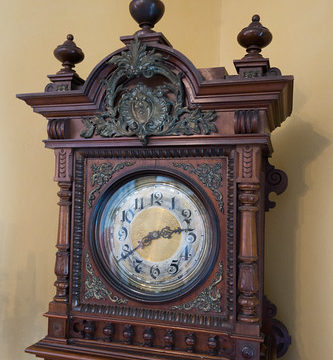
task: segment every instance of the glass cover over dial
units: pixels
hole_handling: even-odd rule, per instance
[[[106,276],[117,288],[128,295],[142,300],[157,301],[170,299],[179,296],[190,289],[202,279],[212,262],[211,254],[212,250],[211,228],[208,213],[198,196],[187,186],[181,182],[170,177],[160,176],[141,176],[124,184],[116,191],[105,198],[99,208],[93,241]]]

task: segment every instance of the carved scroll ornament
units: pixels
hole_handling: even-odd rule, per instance
[[[269,163],[267,158],[265,162],[266,164],[266,176],[265,199],[265,211],[268,211],[276,206],[276,202],[269,200],[269,193],[274,192],[278,195],[282,194],[286,189],[288,185],[288,178],[285,172],[281,170],[277,169]]]
[[[181,135],[208,134],[218,132],[215,125],[216,115],[214,111],[201,111],[199,106],[192,110],[185,106],[185,96],[181,72],[176,74],[169,69],[162,55],[154,50],[150,50],[136,38],[128,45],[128,51],[124,51],[119,55],[112,57],[109,63],[117,66],[110,79],[105,81],[106,93],[103,112],[93,117],[82,119],[84,128],[80,135],[85,138],[91,138],[94,134],[107,137],[137,136],[143,144],[147,145],[147,137],[152,136]],[[139,78],[143,81],[151,78],[157,75],[166,80],[160,85],[152,88],[140,82],[132,87],[126,87],[124,80],[128,81]]]

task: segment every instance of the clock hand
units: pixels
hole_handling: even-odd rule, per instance
[[[191,231],[195,230],[190,228],[183,229],[179,227],[175,229],[172,230],[168,225],[160,230],[150,232],[144,237],[140,240],[137,246],[128,252],[118,260],[118,262],[121,260],[125,259],[136,251],[137,249],[146,247],[150,245],[153,240],[156,240],[162,238],[170,239],[174,233],[178,233]]]
[[[143,248],[150,245],[152,241],[157,239],[162,238],[170,239],[174,233],[178,233],[190,231],[193,231],[193,229],[183,229],[179,227],[175,229],[172,230],[168,225],[160,230],[149,232],[139,243],[140,247]]]

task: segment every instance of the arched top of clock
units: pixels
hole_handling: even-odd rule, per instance
[[[188,58],[173,48],[163,34],[151,30],[163,14],[164,5],[159,1],[151,0],[133,0],[130,5],[132,15],[142,28],[135,35],[120,37],[126,46],[114,52],[101,61],[93,70],[85,81],[79,77],[74,68],[84,57],[82,50],[73,41],[73,35],[68,35],[66,42],[55,49],[55,55],[63,64],[63,68],[54,75],[49,75],[51,83],[46,86],[44,93],[18,95],[38,112],[50,120],[61,118],[71,119],[81,117],[83,127],[74,134],[54,129],[48,132],[50,139],[64,139],[83,140],[87,138],[107,139],[117,137],[137,137],[145,146],[150,137],[167,136],[220,136],[258,134],[266,136],[284,121],[291,113],[293,80],[292,76],[282,76],[278,69],[270,68],[269,61],[260,54],[262,48],[268,45],[272,37],[268,29],[261,25],[259,16],[253,16],[251,24],[240,32],[238,40],[248,53],[242,59],[233,61],[239,75],[228,75],[224,67],[201,69],[197,69]],[[234,121],[225,127],[219,118],[220,110],[234,112]]]

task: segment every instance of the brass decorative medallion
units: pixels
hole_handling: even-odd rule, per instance
[[[124,51],[119,55],[112,57],[109,63],[117,66],[110,79],[104,82],[106,89],[103,112],[93,117],[82,118],[82,122],[84,126],[81,136],[85,138],[91,138],[94,134],[106,137],[137,136],[145,146],[149,136],[186,135],[217,133],[217,129],[214,123],[216,119],[216,111],[201,111],[200,106],[190,110],[185,104],[185,95],[182,80],[183,73],[176,74],[170,70],[166,63],[167,59],[153,49],[148,51],[146,45],[141,43],[136,36],[128,47],[128,51]],[[146,81],[154,77],[164,80],[161,84],[152,88],[141,82],[131,87],[127,85],[125,81],[140,79]]]

